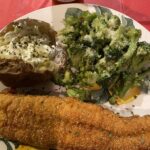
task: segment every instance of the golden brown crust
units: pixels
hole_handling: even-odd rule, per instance
[[[150,116],[140,117],[135,117],[123,118],[116,115],[108,110],[96,105],[84,103],[78,101],[71,98],[64,98],[45,96],[25,96],[4,94],[0,94],[0,135],[12,140],[18,141],[22,143],[42,148],[62,149],[89,150],[133,150],[150,149]]]

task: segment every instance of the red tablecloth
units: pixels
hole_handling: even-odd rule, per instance
[[[150,0],[81,0],[85,3],[89,3],[98,4],[109,7],[122,12],[130,16],[142,24],[148,29],[150,30]],[[7,24],[13,20],[27,13],[37,9],[53,5],[55,4],[51,1],[53,0],[0,0],[0,28],[4,27]]]

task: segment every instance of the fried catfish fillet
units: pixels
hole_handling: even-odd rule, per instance
[[[10,140],[14,141],[18,141],[23,144],[34,146],[38,148],[45,149],[60,149],[89,150],[133,150],[150,149],[150,116],[138,117],[133,117],[123,118],[104,108],[93,104],[84,103],[72,98],[68,97],[60,98],[61,97],[43,96],[28,96],[20,95],[4,94],[0,94],[0,135]]]

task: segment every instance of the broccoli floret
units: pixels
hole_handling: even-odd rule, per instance
[[[109,45],[104,48],[104,53],[106,57],[106,58],[113,59],[117,59],[119,58],[124,54],[128,47],[130,43],[130,40],[126,35],[127,30],[126,27],[120,26],[118,30],[115,32]]]
[[[111,40],[110,44],[103,49],[104,53],[104,59],[98,61],[97,66],[96,64],[99,73],[101,74],[101,77],[105,79],[104,76],[108,78],[114,73],[118,70],[120,71],[120,68],[124,66],[124,63],[130,59],[133,55],[136,50],[137,42],[140,36],[140,31],[135,29],[136,28],[129,28],[121,26],[116,31],[112,37],[111,35]]]
[[[113,95],[116,95],[122,98],[123,98],[127,91],[131,88],[137,86],[135,87],[140,86],[141,79],[136,72],[134,75],[129,73],[130,72],[122,72],[120,75],[119,81],[118,79],[114,86],[116,86],[111,89],[111,92],[113,92]]]
[[[104,17],[100,16],[99,16],[93,20],[92,24],[92,28],[95,29],[96,32],[98,32],[102,30],[102,29],[107,27],[107,22],[106,22]]]
[[[73,15],[68,15],[65,20],[65,27],[60,33],[60,39],[62,43],[66,45],[67,55],[68,53],[68,59],[67,68],[74,67],[77,71],[74,74],[69,68],[69,72],[65,72],[63,80],[64,85],[71,86],[71,84],[75,85],[79,85],[80,87],[87,86],[92,86],[96,84],[101,85],[102,88],[111,93],[111,97],[110,101],[115,103],[115,98],[119,96],[122,98],[129,89],[135,86],[140,86],[143,81],[145,76],[149,74],[150,68],[150,44],[143,42],[138,42],[141,35],[141,31],[132,27],[122,25],[120,19],[116,16],[111,14],[105,13],[99,15],[95,13],[91,13],[87,11],[80,11],[77,13],[73,13]],[[83,99],[90,93],[83,89],[85,88],[69,88],[67,91],[68,95]]]
[[[61,81],[65,84],[69,84],[73,82],[73,77],[71,72],[67,70],[66,70],[64,75],[64,79]]]
[[[131,42],[136,44],[140,36],[140,35],[139,31],[134,28],[131,29],[123,26],[120,26],[118,30],[117,30],[112,38],[112,39],[109,45],[104,48],[104,53],[106,58],[113,59],[117,59],[124,55],[128,50],[128,48],[131,44]],[[131,54],[130,52],[130,56],[132,56]],[[131,34],[132,32],[133,34],[133,35]],[[137,47],[133,48],[136,49],[136,48]],[[135,34],[135,39],[134,37]]]
[[[136,53],[132,59],[132,64],[130,68],[131,71],[140,73],[141,72],[143,71],[141,70],[149,70],[150,66],[150,44],[149,44],[145,42],[139,42],[138,45]]]
[[[82,78],[80,82],[82,83],[80,84],[88,85],[89,86],[93,86],[97,83],[98,79],[98,75],[97,72],[93,71],[95,72],[89,71],[87,71],[82,74]]]
[[[104,56],[103,58],[99,60],[95,66],[98,73],[99,78],[97,79],[101,82],[105,80],[110,78],[113,73],[113,72],[115,68],[114,61],[113,60],[107,61],[107,60]]]
[[[84,54],[82,56],[82,61],[81,59],[80,63],[79,67],[80,65],[80,70],[83,71],[90,70],[94,70],[95,68],[95,62],[101,57],[97,52],[96,50],[88,47],[84,52]]]
[[[137,43],[140,36],[140,31],[134,28],[129,28],[125,30],[128,32],[118,32],[122,35],[119,36],[123,36],[125,33],[125,37],[128,41],[128,45],[130,43],[129,47],[124,51],[122,53],[121,57],[120,57],[117,59],[113,59],[107,55],[104,58],[100,59],[96,65],[96,69],[98,70],[99,77],[99,81],[102,82],[106,81],[109,82],[112,80],[113,82],[113,78],[112,77],[117,73],[121,75],[124,71],[130,71],[128,70],[131,65],[131,61],[133,57],[136,52],[137,48]],[[126,77],[121,78],[119,77],[117,82],[113,85],[116,85],[113,87],[115,87],[113,91],[111,91],[112,93],[112,97],[115,95],[119,96],[123,96],[131,86],[133,86],[135,78],[134,78],[135,76],[132,77],[132,80],[128,80],[130,79],[130,76],[128,74],[129,79],[126,79]],[[120,46],[118,48],[117,46],[115,50],[121,51],[119,50],[121,50]],[[118,57],[118,52],[114,51],[114,53],[113,55],[117,55]],[[120,43],[122,42],[118,41],[123,39],[119,38],[116,42],[117,44],[117,41]],[[128,81],[133,81],[131,82]],[[113,53],[113,50],[112,51]],[[114,56],[113,57],[114,58]]]
[[[80,69],[80,67],[82,64],[81,65],[83,54],[84,56],[84,51],[82,50],[79,49],[81,48],[77,49],[72,48],[74,47],[68,49],[69,59],[69,60],[72,66],[76,68],[76,69]],[[76,48],[78,48],[77,46]],[[72,50],[74,49],[74,51]]]
[[[68,96],[77,98],[82,101],[96,103],[100,103],[105,102],[110,98],[110,94],[108,90],[109,89],[102,88],[99,90],[91,90],[93,91],[86,89],[79,88],[73,87],[71,87],[67,89],[67,94]]]
[[[83,101],[87,99],[89,95],[88,91],[83,89],[77,88],[73,87],[75,88],[72,87],[72,88],[67,89],[67,94],[68,96],[77,98]]]
[[[119,17],[115,15],[112,15],[108,21],[108,24],[109,28],[116,30],[120,25],[121,23]]]
[[[116,69],[122,71],[120,70],[124,70],[126,68],[127,70],[131,62],[132,57],[133,57],[136,52],[137,46],[138,41],[141,35],[141,31],[137,29],[133,28],[129,28],[127,34],[127,35],[130,40],[129,39],[130,43],[129,47],[126,52],[125,54],[124,52],[124,54],[115,64]],[[122,68],[124,69],[121,69]]]
[[[115,87],[112,92],[114,93],[114,96],[109,100],[112,102],[116,101],[115,100],[115,97],[116,95],[122,98],[126,93],[127,91],[133,87],[137,86],[139,87],[143,86],[145,78],[150,78],[149,73],[150,75],[150,44],[149,44],[145,42],[140,42],[136,45],[138,45],[133,57],[132,58],[130,62],[129,68],[123,74],[122,79],[118,80],[118,82],[119,83],[115,84]]]

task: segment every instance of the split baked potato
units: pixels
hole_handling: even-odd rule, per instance
[[[0,33],[0,81],[7,86],[12,87],[20,87],[31,86],[52,80],[54,76],[62,70],[65,65],[66,60],[65,59],[65,51],[60,46],[56,44],[56,31],[53,30],[49,24],[45,22],[32,19],[23,19],[11,23],[4,28]]]

